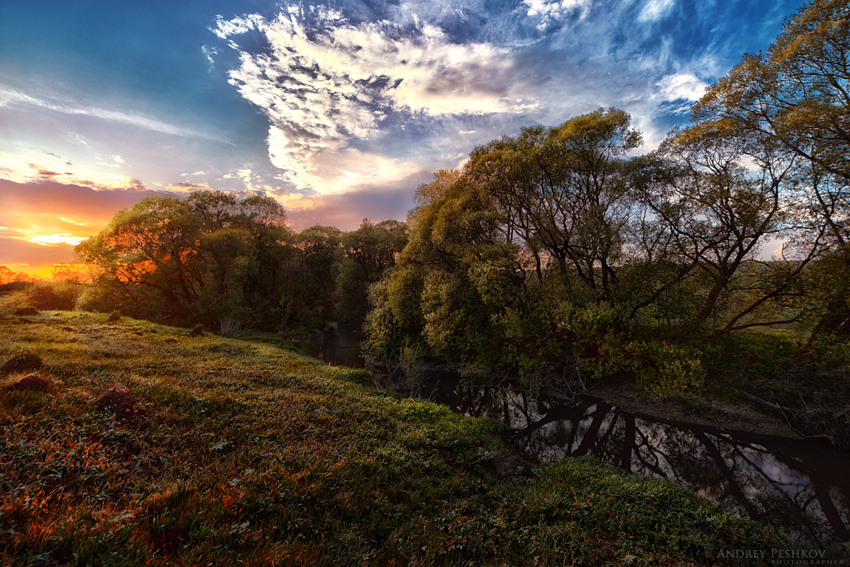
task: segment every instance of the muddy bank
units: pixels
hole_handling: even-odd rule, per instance
[[[766,411],[764,406],[748,401],[734,401],[704,394],[690,398],[657,400],[653,398],[627,380],[600,380],[590,386],[586,395],[603,400],[628,412],[639,414],[657,419],[713,427],[726,431],[751,433],[796,439],[804,439],[803,435],[781,418]]]

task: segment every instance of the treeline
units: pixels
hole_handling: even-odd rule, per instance
[[[512,375],[532,379],[536,385],[595,374],[638,373],[663,389],[699,386],[705,373],[701,341],[756,328],[791,327],[808,331],[808,343],[850,335],[848,280],[850,273],[850,94],[848,5],[840,1],[817,1],[789,20],[767,54],[749,55],[694,106],[691,126],[671,131],[658,150],[633,158],[643,141],[623,110],[601,109],[552,128],[532,127],[474,149],[462,171],[443,171],[417,190],[410,240],[394,270],[374,289],[375,307],[369,317],[369,352],[374,364],[408,372],[419,361],[438,361],[485,376]]]
[[[194,192],[184,199],[169,197],[151,197],[116,215],[104,230],[79,244],[75,251],[82,261],[98,266],[101,275],[77,302],[79,308],[97,311],[119,311],[126,315],[174,325],[190,326],[201,324],[213,331],[232,332],[239,329],[270,330],[323,326],[330,321],[356,325],[362,322],[368,309],[367,287],[391,267],[408,240],[406,224],[390,220],[375,224],[366,219],[356,231],[346,232],[331,227],[317,226],[296,233],[286,227],[284,209],[271,197],[256,194],[241,199],[224,192]]]

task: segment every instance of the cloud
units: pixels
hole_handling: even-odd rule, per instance
[[[165,134],[184,137],[197,137],[220,141],[219,139],[206,134],[167,123],[152,117],[96,107],[86,107],[75,104],[64,99],[60,100],[53,100],[31,96],[20,91],[0,86],[0,108],[9,107],[16,105],[29,105],[68,115],[80,115],[128,125]]]
[[[204,182],[195,183],[191,182],[182,182],[178,183],[164,185],[164,189],[172,193],[189,193],[197,191],[209,191],[213,189],[208,183]]]
[[[345,230],[356,230],[364,217],[375,221],[406,218],[407,211],[412,208],[412,191],[399,190],[400,187],[416,187],[420,184],[431,180],[431,172],[420,171],[399,180],[395,183],[333,195],[319,195],[308,197],[300,196],[295,200],[290,200],[291,195],[279,195],[278,199],[288,206],[287,221],[294,230],[301,230],[317,224],[336,227]]]
[[[675,0],[649,0],[644,6],[638,18],[638,21],[643,22],[651,22],[659,20],[665,17],[671,10],[675,4]]]
[[[229,20],[219,20],[214,32],[240,51],[240,65],[230,73],[230,81],[246,99],[261,108],[271,121],[267,141],[271,163],[284,171],[284,179],[297,190],[338,191],[378,177],[388,180],[408,174],[411,169],[375,153],[349,147],[352,140],[373,140],[388,118],[437,117],[459,115],[517,114],[534,110],[538,102],[521,88],[523,72],[509,49],[483,42],[453,43],[441,29],[424,21],[409,29],[386,21],[352,24],[335,10],[291,10],[270,21],[255,15]],[[254,54],[239,47],[231,38],[251,32],[259,32],[270,47]],[[345,167],[355,159],[363,161],[370,173],[364,174]]]
[[[88,186],[58,183],[51,180],[40,180],[28,183],[21,183],[0,178],[0,265],[21,264],[28,263],[33,266],[45,264],[74,262],[73,245],[103,229],[118,211],[130,207],[141,200],[157,193],[141,188],[133,188],[113,190],[96,190]]]
[[[5,265],[18,272],[21,265],[42,266],[46,264],[69,263],[74,262],[76,259],[73,253],[73,246],[66,243],[60,243],[46,246],[36,243],[8,237],[0,233],[0,265]]]
[[[659,32],[656,22],[676,8],[675,0],[614,3],[599,11],[591,0],[532,0],[496,5],[474,1],[460,5],[445,1],[402,0],[382,10],[379,4],[364,16],[342,3],[340,10],[289,5],[274,19],[255,14],[217,21],[213,31],[238,52],[239,64],[228,76],[243,97],[259,107],[270,120],[266,142],[271,163],[282,171],[280,178],[292,193],[307,195],[357,190],[377,178],[390,181],[432,164],[443,167],[456,163],[457,152],[468,153],[473,146],[533,124],[552,126],[600,107],[618,107],[630,112],[651,145],[659,142],[668,128],[685,120],[690,103],[700,97],[713,74],[723,71],[711,49],[691,53],[680,49],[707,16],[694,7],[682,6],[685,28]]]
[[[86,186],[58,183],[54,181],[41,181],[30,183],[18,183],[14,181],[0,179],[0,225],[18,231],[23,238],[34,236],[47,236],[55,234],[66,234],[73,237],[88,236],[102,229],[117,211],[128,207],[155,193],[144,189],[129,189],[110,191],[98,191]]]
[[[476,146],[531,125],[553,126],[601,107],[617,107],[631,113],[633,126],[643,131],[647,151],[655,148],[671,127],[686,123],[691,103],[702,95],[707,85],[739,59],[741,40],[727,32],[721,41],[713,30],[721,18],[737,30],[750,30],[760,24],[733,18],[741,11],[740,2],[707,10],[704,5],[667,0],[631,0],[604,4],[587,0],[514,0],[506,2],[431,0],[399,0],[394,2],[334,3],[334,8],[283,3],[277,16],[252,14],[230,19],[219,18],[211,30],[233,50],[238,60],[228,79],[243,97],[259,108],[270,122],[266,142],[270,162],[278,170],[272,191],[291,212],[304,219],[330,204],[330,196],[349,192],[365,196],[379,187],[396,186],[409,197],[416,185],[401,186],[401,179],[413,179],[422,171],[456,166]],[[229,171],[230,179],[240,179],[246,189],[269,190],[269,176],[259,176],[253,163],[249,175]]]
[[[30,183],[49,180],[66,185],[75,185],[84,186],[99,190],[145,190],[145,186],[140,180],[121,175],[101,173],[86,175],[67,172],[58,172],[35,163],[25,162],[0,154],[0,178],[18,183]]]
[[[657,84],[659,91],[658,95],[661,100],[668,101],[684,100],[691,101],[696,101],[704,95],[708,84],[689,72],[668,75],[662,78]]]
[[[553,23],[561,19],[567,15],[578,13],[581,20],[589,13],[593,0],[523,0],[523,4],[527,6],[527,15],[533,17],[538,17],[541,22],[537,25],[538,29],[543,30]]]
[[[85,237],[79,237],[68,234],[51,234],[49,235],[34,235],[27,238],[30,242],[42,245],[53,245],[61,243],[72,245],[76,245],[85,240]]]

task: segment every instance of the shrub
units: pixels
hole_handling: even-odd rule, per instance
[[[81,289],[76,286],[68,284],[37,284],[29,288],[26,293],[26,302],[31,306],[40,310],[56,310],[69,311],[74,310],[78,298],[81,294]]]
[[[663,397],[687,391],[693,391],[702,389],[706,373],[701,360],[702,351],[687,345],[677,345],[665,343],[652,342],[638,344],[645,347],[640,354],[644,364],[638,371],[638,382],[648,389],[653,395]]]

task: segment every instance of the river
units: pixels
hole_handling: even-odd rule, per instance
[[[523,451],[534,461],[544,464],[575,456],[591,455],[605,462],[637,474],[674,480],[727,510],[780,528],[797,539],[825,548],[850,539],[850,455],[817,442],[729,431],[648,417],[624,411],[608,403],[589,397],[573,402],[542,398],[534,399],[520,393],[495,388],[467,387],[453,381],[442,380],[443,387],[433,389],[429,399],[469,416],[487,416],[501,420],[512,428]],[[332,364],[363,367],[358,344],[360,336],[343,333],[331,338],[321,358]]]

